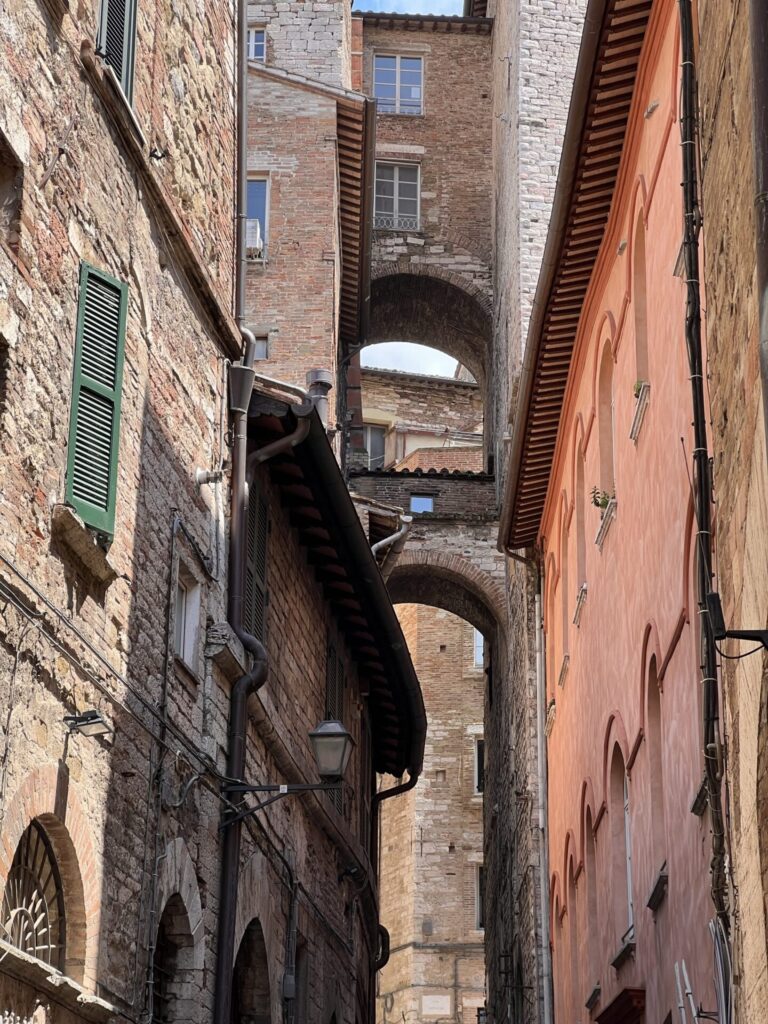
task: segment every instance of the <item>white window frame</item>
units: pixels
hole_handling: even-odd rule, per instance
[[[374,228],[381,230],[416,232],[421,231],[421,164],[410,162],[399,162],[391,160],[376,160],[375,167],[374,212]],[[415,222],[415,226],[404,226],[401,222],[401,217],[398,209],[399,203],[399,172],[402,167],[415,168],[417,173],[416,188],[416,198],[417,204]],[[388,215],[379,215],[376,211],[376,201],[378,197],[377,187],[378,183],[378,170],[380,166],[394,167],[393,190],[393,198],[394,208],[391,218],[392,222],[391,226],[379,223],[379,220],[390,219]]]
[[[174,619],[174,654],[188,668],[196,674],[198,669],[198,650],[200,623],[201,597],[201,586],[183,564],[179,562]]]
[[[262,63],[266,63],[266,27],[259,24],[253,24],[248,26],[247,33],[247,55],[249,60],[253,60]],[[261,57],[255,54],[258,47],[256,40],[257,34],[261,34],[262,38],[260,47],[262,51]]]
[[[382,52],[375,52],[373,59],[373,93],[378,105],[383,98],[376,96],[376,63],[379,58],[395,59],[395,91],[394,110],[384,110],[379,108],[379,113],[387,115],[412,117],[424,115],[424,85],[425,81],[424,68],[424,58],[422,54]],[[401,59],[419,60],[421,65],[420,84],[420,94],[419,109],[401,109]]]
[[[483,752],[482,760],[483,768],[483,782],[485,777],[485,760],[484,737],[479,735],[474,742],[474,781],[473,790],[476,795],[482,795],[484,791],[484,784],[482,789],[479,788],[480,776],[480,766],[481,762],[480,753],[481,744]]]
[[[367,423],[363,423],[363,430],[364,445],[368,455],[368,469],[383,469],[386,461],[386,436],[387,428],[385,424]],[[383,431],[384,437],[384,450],[381,457],[381,466],[371,466],[371,452],[370,439],[372,430]]]
[[[255,256],[248,255],[247,237],[248,227],[252,220],[258,220],[258,218],[246,218],[246,258],[248,262],[257,262],[266,263],[268,256],[270,222],[270,209],[271,187],[270,177],[268,173],[262,173],[252,172],[248,174],[247,182],[263,181],[266,183],[265,194],[265,205],[264,224],[260,225],[261,229],[262,248],[260,256]]]

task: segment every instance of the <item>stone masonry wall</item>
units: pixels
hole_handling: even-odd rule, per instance
[[[481,391],[476,384],[435,377],[424,377],[409,373],[368,368],[362,368],[363,416],[366,423],[386,422],[402,427],[425,427],[441,431],[450,430],[481,433],[483,416]]]
[[[755,275],[755,244],[752,103],[748,4],[740,1],[727,7],[705,0],[699,4],[698,82],[700,111],[705,284],[707,297],[706,334],[711,405],[718,572],[716,579],[728,628],[763,628],[768,620],[768,590],[766,540],[768,533],[766,443],[758,360],[759,325]],[[768,873],[768,738],[765,723],[768,676],[763,655],[722,662],[725,703],[724,729],[728,752],[728,781],[731,803],[734,896],[737,927],[735,949],[735,1020],[757,1020],[768,1003],[768,965],[764,903]],[[726,653],[743,654],[744,645],[736,645]]]
[[[377,1020],[383,1023],[408,1019],[430,1020],[447,1019],[475,1024],[477,1007],[484,1004],[483,934],[478,917],[478,870],[482,863],[482,794],[476,791],[475,745],[483,735],[483,664],[475,664],[472,627],[445,611],[416,605],[400,605],[398,611],[422,686],[430,725],[422,777],[412,796],[410,814],[403,815],[399,798],[383,805],[382,832],[388,839],[382,858],[382,921],[391,933],[392,956],[379,978]]]
[[[276,67],[295,72],[333,86],[347,88],[351,87],[351,4],[344,0],[286,0],[280,3],[268,2],[252,2],[248,4],[248,24],[266,29],[266,62]]]

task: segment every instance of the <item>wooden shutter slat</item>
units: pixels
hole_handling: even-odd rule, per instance
[[[108,536],[113,535],[116,498],[116,481],[119,444],[119,424],[128,286],[84,263],[81,272],[67,474],[67,499],[86,523]]]
[[[135,42],[136,4],[137,0],[102,0],[102,6],[98,49],[101,56],[113,69],[127,98],[131,100],[133,76],[133,55]]]

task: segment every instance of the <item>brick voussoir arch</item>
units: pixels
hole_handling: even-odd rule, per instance
[[[460,273],[436,264],[428,263],[413,263],[407,260],[399,261],[377,261],[372,264],[371,273],[371,280],[381,280],[388,277],[403,275],[432,277],[452,285],[475,300],[489,318],[493,317],[493,300],[491,295],[471,279]]]
[[[422,582],[430,576],[464,590],[483,605],[496,627],[502,631],[506,629],[506,604],[503,586],[488,574],[460,555],[430,550],[406,550],[401,554],[389,579],[389,586],[395,601],[401,603],[408,603],[408,576]],[[419,601],[417,594],[412,603],[433,603],[441,607],[445,606],[437,600],[427,602]]]
[[[0,899],[4,890],[16,850],[24,832],[35,818],[39,820],[50,840],[62,880],[67,918],[67,946],[65,962],[65,973],[91,991],[95,989],[101,907],[101,893],[98,868],[90,824],[65,765],[61,762],[39,767],[27,775],[8,802],[2,825],[2,841],[0,845]]]

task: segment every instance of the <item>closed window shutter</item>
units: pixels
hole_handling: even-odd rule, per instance
[[[133,63],[135,40],[136,0],[102,0],[101,16],[98,43],[98,52],[113,69],[127,98],[132,99],[133,71]]]
[[[110,538],[114,531],[122,379],[128,286],[83,263],[81,274],[68,454],[66,498],[87,524]]]
[[[245,585],[244,620],[244,629],[260,641],[264,641],[265,631],[266,587],[267,559],[268,515],[266,503],[254,485],[250,492],[248,510]]]

